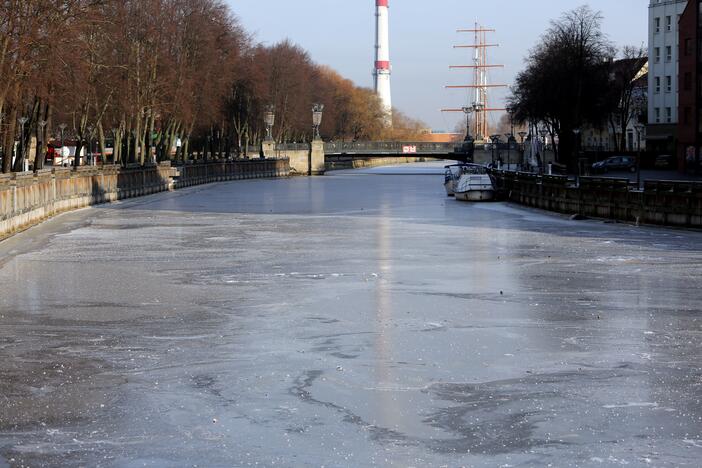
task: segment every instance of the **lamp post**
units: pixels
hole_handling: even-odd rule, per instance
[[[266,137],[265,139],[269,141],[273,139],[272,134],[272,129],[274,125],[275,121],[275,106],[271,104],[271,105],[266,106],[266,109],[264,113],[264,120],[266,127]]]
[[[475,119],[476,125],[476,132],[475,138],[477,138],[481,140],[484,138],[484,135],[478,135],[478,123],[480,118],[481,120],[480,114],[484,109],[485,106],[480,102],[474,102],[472,106],[473,110],[473,111],[476,115]]]
[[[465,155],[465,162],[472,162],[474,154],[474,139],[471,135],[470,128],[470,115],[475,112],[475,104],[472,106],[465,106],[461,108],[466,117],[466,134],[462,144],[460,148],[454,148],[454,151]]]
[[[521,163],[519,164],[523,164],[524,162],[525,147],[524,143],[525,137],[529,134],[525,131],[521,131],[517,133],[520,137],[520,142],[522,157]]]
[[[507,140],[507,170],[510,170],[511,154],[511,147],[514,137],[512,133],[506,133],[505,136]]]
[[[465,141],[468,141],[470,138],[470,116],[475,110],[475,106],[470,107],[468,106],[463,106],[462,110],[466,116],[466,134]]]
[[[313,139],[316,140],[322,139],[319,131],[322,121],[324,108],[324,104],[314,104],[312,108],[313,120]]]
[[[644,129],[644,124],[638,122],[634,125],[637,133],[637,161],[636,165],[637,179],[637,190],[639,190],[641,186],[641,135]]]
[[[546,142],[546,138],[548,134],[548,131],[546,127],[541,127],[538,131],[539,134],[542,138],[543,145],[542,166],[542,173],[546,173],[546,147],[547,143]]]
[[[490,136],[490,140],[492,141],[492,164],[494,168],[495,162],[495,153],[497,149],[497,146],[500,140],[500,135],[496,134],[494,134]]]

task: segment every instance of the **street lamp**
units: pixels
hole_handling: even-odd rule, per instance
[[[492,164],[494,168],[495,160],[495,152],[497,148],[497,146],[500,140],[500,135],[496,134],[494,134],[490,136],[490,140],[492,141]]]
[[[466,116],[466,135],[465,139],[466,141],[470,139],[470,116],[474,111],[475,113],[475,106],[471,107],[467,106],[465,106],[461,108],[463,112]]]
[[[524,146],[524,143],[525,137],[529,134],[525,131],[519,131],[518,134],[520,138],[520,143],[522,146],[522,150]]]
[[[511,157],[511,145],[514,138],[513,134],[511,133],[506,133],[505,136],[507,140],[507,169],[508,171],[510,167]]]
[[[517,133],[520,137],[520,142],[522,155],[520,164],[524,164],[525,147],[524,143],[525,137],[529,134],[525,131],[521,131]]]
[[[514,107],[510,106],[506,107],[506,111],[509,117],[510,129],[510,134],[513,135],[514,133],[514,117],[515,111]]]
[[[637,175],[637,190],[639,190],[641,186],[641,136],[645,127],[643,123],[638,122],[634,125],[637,133],[637,163],[636,167]]]
[[[472,108],[473,106],[473,111],[476,115],[475,119],[476,123],[476,135],[475,137],[480,139],[481,140],[485,137],[482,135],[478,135],[478,123],[480,118],[481,120],[480,113],[484,110],[485,106],[480,102],[474,102]]]
[[[324,108],[324,104],[313,104],[312,110],[313,116],[313,139],[317,140],[322,138],[319,131],[322,121]]]
[[[542,173],[546,173],[546,138],[548,134],[548,131],[546,127],[541,127],[538,131],[539,134],[542,138],[543,145],[542,166]]]
[[[270,141],[273,139],[272,134],[272,129],[274,125],[275,121],[275,106],[271,104],[271,105],[266,106],[266,109],[264,113],[264,120],[266,127],[266,140]]]

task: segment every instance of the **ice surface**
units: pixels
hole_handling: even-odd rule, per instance
[[[330,174],[324,177],[242,181],[197,187],[66,214],[0,244],[0,466],[402,466],[697,466],[702,456],[702,369],[702,287],[702,233],[582,221],[499,203],[472,205],[445,198],[439,164]]]

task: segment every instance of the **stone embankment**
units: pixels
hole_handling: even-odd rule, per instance
[[[497,187],[509,201],[523,205],[568,214],[574,214],[583,217],[594,217],[626,222],[698,228],[702,227],[702,182],[652,180],[644,182],[643,189],[639,189],[627,179],[622,179],[599,177],[580,177],[577,182],[565,176],[540,176],[535,174],[503,171],[493,171]]]
[[[421,162],[440,160],[444,158],[402,156],[388,156],[384,157],[380,156],[326,156],[326,171],[366,168],[393,165],[408,164]],[[450,161],[445,164],[452,164]]]
[[[98,166],[86,166],[78,168],[53,168],[31,173],[0,174],[0,240],[17,232],[63,212],[93,205],[201,184],[222,181],[261,178],[284,177],[289,175],[290,166],[287,159],[262,160],[221,161],[172,167],[170,163],[142,167]]]

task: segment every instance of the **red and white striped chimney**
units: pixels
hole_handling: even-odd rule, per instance
[[[388,125],[391,125],[392,117],[391,83],[390,82],[391,72],[389,38],[389,0],[376,0],[376,32],[374,82],[376,92],[379,96],[386,113]]]

